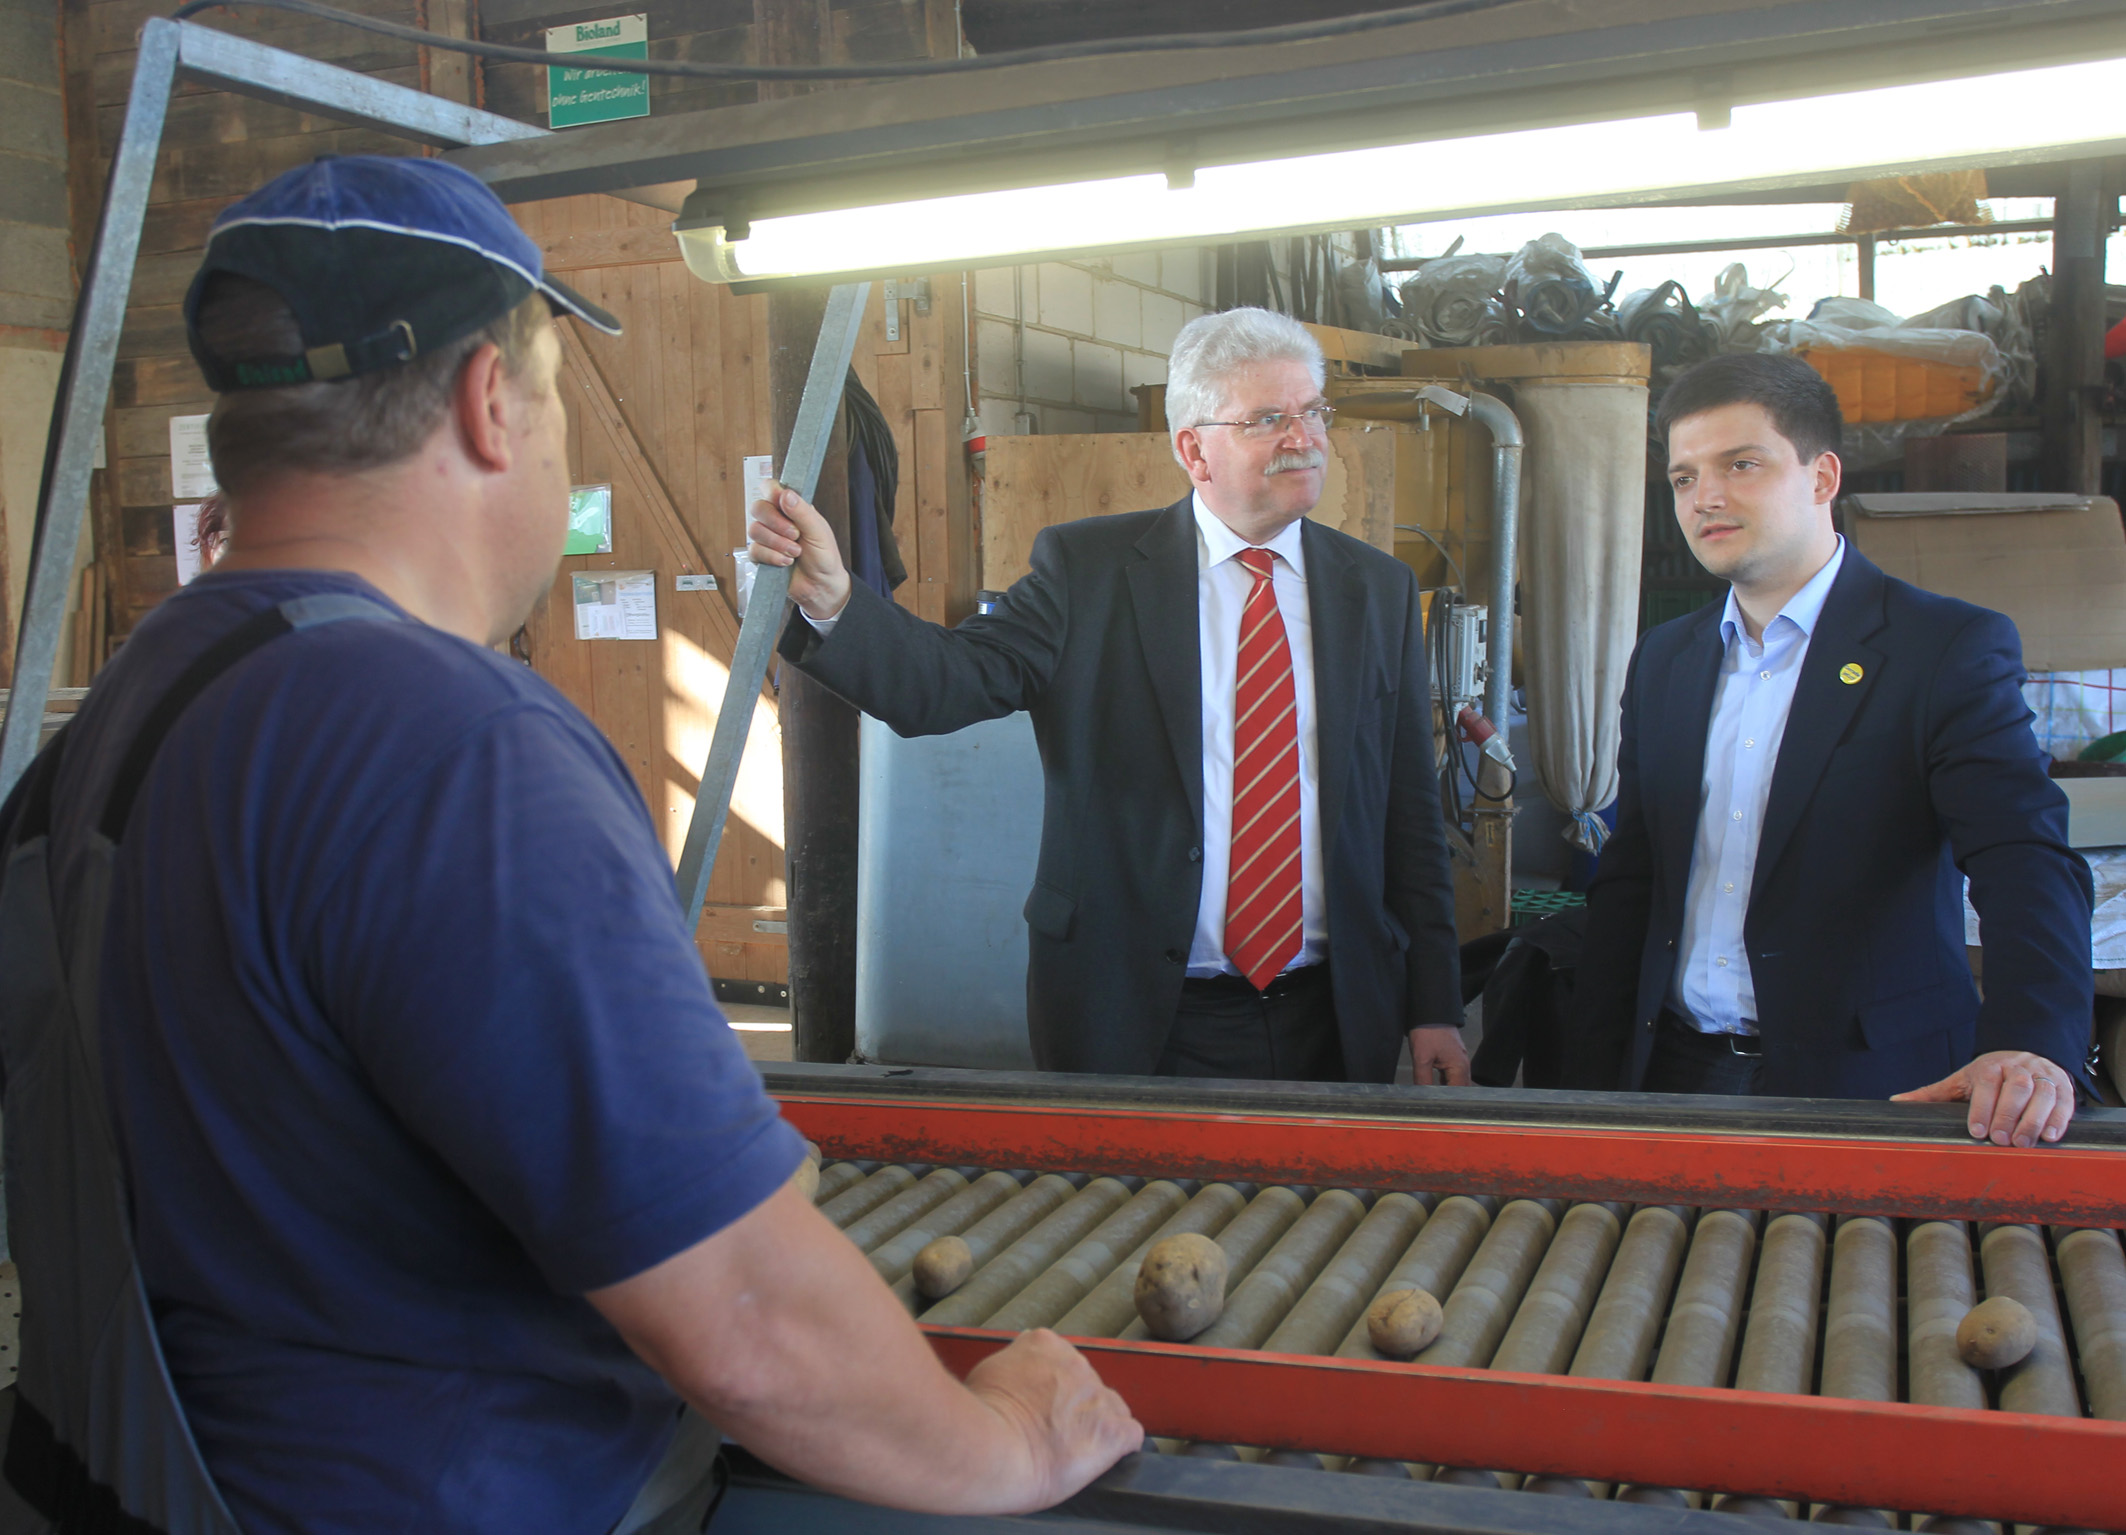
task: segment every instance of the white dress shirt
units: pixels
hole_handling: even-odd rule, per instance
[[[1757,642],[1749,639],[1733,589],[1728,596],[1720,627],[1724,647],[1707,734],[1701,801],[1669,1006],[1702,1033],[1757,1033],[1754,987],[1744,941],[1744,929],[1765,808],[1799,674],[1826,598],[1842,564],[1845,547],[1842,537],[1830,559],[1783,607]]]
[[[1196,496],[1192,498],[1197,530],[1203,757],[1203,883],[1197,923],[1186,971],[1192,978],[1239,974],[1223,950],[1230,859],[1237,655],[1243,610],[1254,579],[1235,556],[1248,546]],[[1287,969],[1321,962],[1328,954],[1318,791],[1319,764],[1311,634],[1301,522],[1296,520],[1264,546],[1275,555],[1271,588],[1284,624],[1293,666],[1299,758],[1303,942]]]

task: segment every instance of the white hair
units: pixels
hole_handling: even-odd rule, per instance
[[[1182,327],[1172,349],[1165,403],[1170,442],[1180,431],[1222,419],[1231,404],[1226,394],[1232,375],[1240,369],[1263,362],[1294,361],[1309,367],[1318,390],[1325,384],[1325,361],[1319,344],[1305,326],[1290,317],[1260,308],[1244,307],[1201,316]]]

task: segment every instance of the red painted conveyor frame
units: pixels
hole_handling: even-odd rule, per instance
[[[2126,1528],[2126,1424],[1808,1397],[1103,1340],[1081,1344],[1153,1435],[1343,1453],[2097,1530]],[[2023,1151],[1944,1142],[1262,1114],[801,1094],[782,1097],[787,1117],[834,1157],[1392,1189],[2092,1226],[2126,1226],[2126,1156],[2115,1149],[2062,1146]],[[928,1328],[939,1355],[960,1374],[1008,1341],[1008,1334],[968,1328]]]

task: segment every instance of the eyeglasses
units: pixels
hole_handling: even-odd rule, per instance
[[[1306,431],[1320,430],[1324,432],[1332,425],[1336,409],[1327,403],[1323,403],[1292,413],[1269,411],[1259,412],[1245,420],[1228,422],[1214,421],[1199,423],[1200,426],[1235,426],[1246,436],[1254,438],[1281,436],[1295,421]]]

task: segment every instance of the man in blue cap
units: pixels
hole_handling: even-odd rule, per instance
[[[194,353],[218,397],[208,435],[230,522],[224,558],[146,619],[0,816],[0,951],[29,957],[0,982],[10,1186],[26,1296],[23,1382],[8,1475],[63,1526],[124,1513],[100,1528],[275,1532],[697,1529],[712,1492],[713,1424],[791,1473],[851,1495],[939,1513],[1029,1511],[1065,1497],[1142,1440],[1125,1407],[1059,1338],[1030,1333],[958,1384],[865,1261],[789,1181],[804,1153],[718,1014],[643,803],[620,757],[558,692],[496,651],[550,585],[567,529],[568,479],[554,312],[617,333],[613,318],[543,274],[538,250],[475,179],[437,160],[341,158],[295,170],[222,214],[184,308]],[[94,1207],[49,1169],[92,1167],[104,1147],[127,1215],[99,1237]],[[144,1330],[81,1315],[73,1297],[132,1266]],[[78,1111],[101,1095],[112,1133],[88,1140]]]

